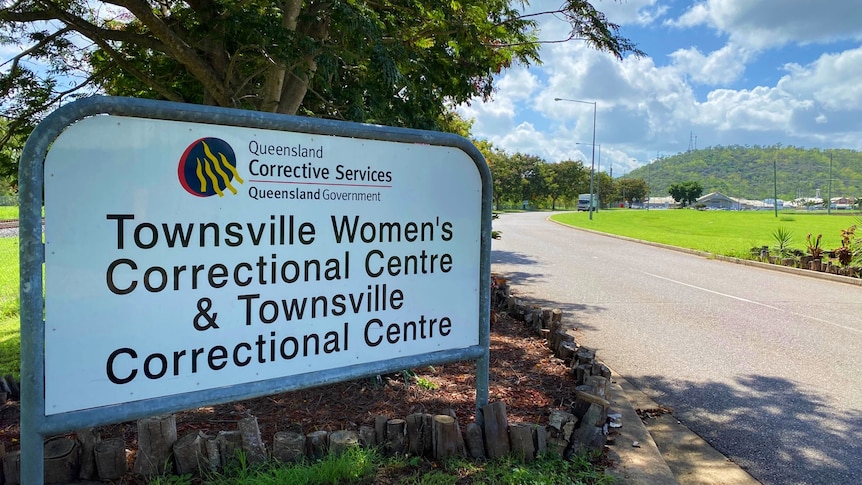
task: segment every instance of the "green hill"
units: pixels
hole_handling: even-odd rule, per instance
[[[666,196],[670,184],[691,180],[699,182],[703,187],[704,193],[719,192],[729,196],[760,200],[773,197],[773,183],[777,182],[778,199],[790,200],[800,197],[814,197],[818,188],[823,198],[829,196],[830,165],[831,161],[832,196],[862,196],[862,152],[844,149],[827,150],[777,146],[767,147],[753,146],[741,146],[713,147],[691,151],[660,159],[630,172],[625,178],[642,178],[648,181],[653,196]]]

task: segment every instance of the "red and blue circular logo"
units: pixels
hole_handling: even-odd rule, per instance
[[[223,197],[227,191],[237,195],[237,189],[233,183],[243,184],[244,182],[237,171],[235,153],[231,146],[223,140],[216,138],[208,137],[197,140],[187,147],[179,161],[178,172],[178,177],[181,184],[190,194],[200,197],[209,197],[215,195]]]

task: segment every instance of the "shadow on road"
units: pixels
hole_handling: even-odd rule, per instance
[[[660,376],[648,376],[637,379],[640,385],[657,392],[656,401],[664,403],[679,403],[674,411],[674,416],[727,456],[731,446],[741,452],[729,456],[764,484],[811,483],[826,484],[857,483],[862,473],[862,413],[850,410],[836,416],[821,396],[805,390],[785,379],[755,375],[737,377],[735,385],[713,382],[706,383],[675,380]],[[765,466],[754,466],[754,461],[745,457],[751,457]],[[699,406],[692,403],[708,403]]]

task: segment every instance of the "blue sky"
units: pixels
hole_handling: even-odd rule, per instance
[[[461,114],[474,120],[473,135],[507,151],[537,155],[550,162],[571,159],[589,160],[591,152],[593,105],[553,100],[560,97],[597,103],[596,144],[601,146],[601,170],[621,175],[658,157],[686,151],[691,144],[701,148],[720,145],[775,145],[862,150],[862,0],[703,0],[594,0],[593,5],[622,27],[621,34],[635,42],[647,57],[618,59],[590,49],[578,41],[542,46],[542,66],[514,66],[500,75],[492,100],[459,107]],[[564,38],[567,25],[549,16],[540,22],[540,38],[547,40]],[[528,12],[548,8],[547,2],[535,0]]]

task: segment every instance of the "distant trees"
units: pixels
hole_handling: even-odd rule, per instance
[[[676,202],[681,204],[682,208],[695,202],[703,193],[703,188],[700,183],[693,181],[687,181],[685,182],[671,184],[668,190],[669,194],[673,197]]]
[[[719,192],[729,196],[760,200],[773,198],[776,190],[779,199],[786,200],[815,197],[818,189],[825,194],[831,182],[833,196],[858,196],[862,191],[862,151],[846,149],[805,148],[779,145],[767,146],[747,146],[733,145],[710,147],[657,158],[647,165],[633,169],[627,176],[648,179],[652,194],[667,193],[671,184],[688,180],[697,180],[704,188],[704,193]]]
[[[520,208],[525,201],[529,203],[531,207],[546,208],[554,210],[569,203],[568,207],[572,207],[579,194],[589,192],[590,188],[589,168],[581,161],[566,160],[556,163],[550,163],[540,157],[519,153],[509,154],[485,141],[476,144],[485,157],[491,171],[494,187],[493,199],[496,208],[511,207]],[[625,183],[627,200],[645,198],[647,183],[642,179],[612,179],[607,173],[598,173],[594,181],[601,197],[600,203],[607,205],[622,199],[619,184]],[[630,189],[633,195],[628,194]]]
[[[637,200],[641,201],[645,199],[649,190],[647,182],[640,178],[629,179],[631,178],[624,178],[617,180],[617,192],[619,199],[625,201],[629,207],[632,205],[633,201]]]

